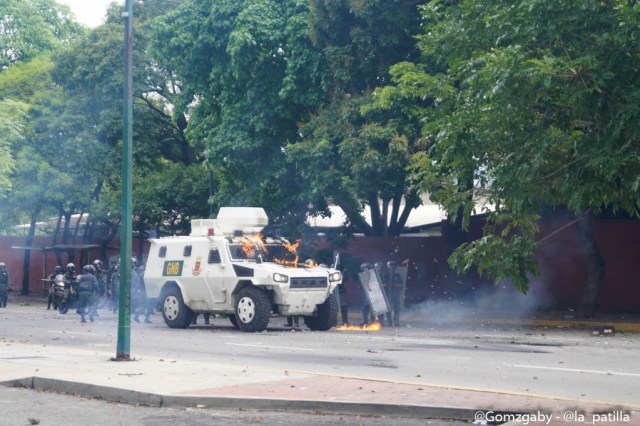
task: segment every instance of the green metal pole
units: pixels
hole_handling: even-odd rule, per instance
[[[130,320],[131,280],[132,267],[131,263],[132,247],[132,168],[133,158],[132,139],[133,105],[132,82],[132,51],[133,37],[132,33],[133,11],[133,0],[125,0],[125,8],[123,14],[125,31],[124,40],[125,47],[124,52],[125,60],[124,73],[123,116],[122,180],[121,221],[121,235],[119,301],[118,334],[117,341],[117,352],[115,360],[123,361],[130,360]]]

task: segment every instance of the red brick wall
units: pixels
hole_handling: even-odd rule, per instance
[[[472,296],[481,290],[483,295],[514,293],[509,282],[497,287],[475,276],[463,284],[452,277],[447,267],[442,237],[359,237],[352,240],[346,250],[350,255],[370,262],[411,259],[407,285],[407,304],[413,304],[431,300],[456,300]],[[602,312],[617,312],[640,313],[640,221],[628,220],[597,220],[596,225],[596,236],[606,263],[606,283],[600,292],[598,309]],[[537,255],[540,268],[540,277],[532,278],[528,299],[540,309],[564,310],[577,307],[585,278],[586,268],[585,257],[579,242],[577,228],[574,224],[553,235],[546,242]],[[12,290],[20,292],[22,283],[22,269],[24,250],[17,250],[10,247],[25,245],[25,237],[0,237],[0,260],[7,264]],[[29,288],[31,293],[38,293],[42,290],[43,264],[43,252],[32,250]],[[364,299],[353,279],[346,280],[349,303],[353,306],[361,305]],[[563,226],[566,222],[546,221],[541,224],[542,235],[548,235]],[[56,265],[55,254],[51,250],[47,256],[47,276]],[[33,246],[50,246],[50,237],[36,237]],[[89,260],[101,256],[98,248],[89,251]],[[479,236],[479,224],[475,224],[471,232],[472,236]],[[109,254],[118,257],[117,240]],[[74,257],[78,270],[80,257],[79,251]],[[138,239],[134,239],[134,256],[137,251]],[[66,254],[62,259],[67,262]]]
[[[0,237],[0,260],[6,264],[9,273],[11,290],[18,293],[22,291],[23,269],[23,264],[25,253],[25,249],[15,249],[11,247],[24,247],[26,243],[26,237]],[[35,294],[41,294],[43,289],[42,278],[48,276],[54,269],[57,263],[56,256],[53,250],[46,251],[46,269],[43,276],[45,253],[39,250],[31,250],[29,277],[29,292]],[[74,252],[73,262],[76,266],[76,271],[80,273],[82,260],[89,262],[99,258],[104,261],[101,257],[100,247],[87,250],[84,260],[79,249]],[[51,237],[34,237],[32,247],[51,247]],[[109,256],[118,258],[118,241],[115,241],[109,251]],[[70,262],[69,258],[65,250],[62,256],[62,264],[63,268]],[[137,254],[137,247],[138,239],[133,240],[133,255]],[[98,241],[91,244],[99,244]]]
[[[442,237],[404,237],[396,238],[374,237],[358,237],[351,241],[346,251],[352,256],[365,259],[370,262],[394,260],[399,262],[406,258],[411,259],[407,285],[407,303],[411,304],[431,300],[447,300],[472,299],[476,296],[499,298],[500,303],[509,303],[509,298],[516,293],[509,282],[497,286],[474,275],[464,282],[452,278],[447,266]],[[596,224],[596,236],[606,264],[606,282],[599,295],[598,312],[640,313],[640,221],[626,220],[598,220]],[[567,310],[577,308],[585,280],[586,268],[586,259],[579,240],[577,226],[573,224],[550,237],[536,255],[540,270],[540,276],[531,278],[530,288],[527,298],[530,306],[543,310]],[[363,303],[364,298],[355,282],[349,279],[347,286],[349,304],[358,306]],[[565,225],[569,221],[543,221],[541,225],[541,236],[550,234]],[[480,235],[480,224],[475,224],[470,234],[476,237]]]

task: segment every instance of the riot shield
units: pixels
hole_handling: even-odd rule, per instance
[[[375,316],[379,316],[387,312],[390,310],[388,301],[385,293],[382,287],[380,278],[374,269],[366,269],[358,274],[361,286],[370,304],[371,309]]]

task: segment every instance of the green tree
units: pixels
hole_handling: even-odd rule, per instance
[[[286,166],[284,148],[288,141],[298,140],[298,123],[305,119],[323,94],[327,72],[322,63],[321,55],[311,47],[307,28],[308,8],[305,0],[255,0],[240,2],[229,0],[210,0],[206,1],[185,1],[172,12],[156,22],[153,47],[159,56],[167,59],[181,84],[182,107],[189,110],[188,138],[207,142],[207,160],[214,173],[218,188],[213,200],[220,205],[258,205],[266,207],[272,217],[296,210],[292,205],[299,190],[299,182]]]
[[[11,186],[9,175],[13,168],[13,159],[11,151],[11,147],[13,142],[21,139],[26,117],[26,105],[9,99],[0,100],[0,199],[4,197]]]
[[[50,52],[74,39],[78,34],[82,33],[82,28],[75,20],[68,7],[60,4],[53,0],[0,0],[0,71],[12,64],[19,61],[29,61],[44,52]]]
[[[202,163],[204,156],[204,144],[200,141],[192,143],[186,137],[187,114],[181,102],[181,85],[168,64],[152,58],[148,50],[150,22],[176,5],[158,0],[135,4],[134,71],[133,79],[134,111],[133,145],[134,151],[134,218],[136,230],[160,228],[168,219],[155,212],[164,210],[195,211],[203,215],[207,214],[207,190],[200,182],[208,182],[208,173],[204,169],[201,176],[189,175],[194,178],[192,186],[182,185],[183,197],[161,198],[166,189],[161,183],[162,173],[166,174],[167,181],[175,182],[175,175],[185,175],[191,165]],[[121,10],[112,6],[108,11],[105,25],[99,27],[57,56],[53,77],[73,96],[69,107],[84,114],[87,120],[84,126],[103,147],[103,155],[94,156],[94,166],[99,179],[91,215],[104,220],[111,230],[117,225],[112,219],[119,211],[119,198],[113,195],[120,190],[122,99],[122,80],[123,76]],[[188,222],[189,216],[183,215],[176,219]],[[155,204],[148,202],[150,198],[155,198]],[[175,171],[176,166],[183,172]]]
[[[420,21],[416,1],[394,2],[373,0],[367,1],[333,1],[311,0],[310,35],[315,47],[322,52],[332,77],[326,102],[319,105],[316,113],[301,129],[303,142],[289,145],[289,160],[299,174],[303,192],[309,200],[326,199],[341,207],[348,219],[351,230],[369,235],[400,235],[411,211],[420,204],[417,184],[406,170],[412,153],[420,149],[419,121],[414,120],[403,112],[372,106],[372,94],[375,87],[386,85],[389,81],[388,68],[396,62],[417,58],[414,36],[419,33]],[[371,225],[366,222],[362,214],[368,207]]]
[[[349,229],[353,232],[361,232],[369,236],[400,235],[412,209],[420,204],[419,187],[407,170],[413,152],[417,147],[417,129],[399,125],[407,122],[403,120],[394,121],[389,114],[370,113],[363,116],[362,109],[370,106],[370,98],[364,97],[355,100],[345,96],[342,102],[335,101],[302,127],[303,141],[288,146],[289,161],[298,173],[300,181],[306,183],[302,195],[313,201],[321,213],[328,198],[342,209],[347,216]],[[367,205],[369,209],[372,224],[367,223],[362,213]]]
[[[568,2],[528,0],[516,4],[500,1],[431,2],[422,8],[425,31],[418,42],[425,59],[420,63],[398,64],[393,71],[397,75],[395,93],[406,99],[414,96],[425,117],[424,134],[430,145],[429,152],[418,157],[417,162],[426,189],[452,213],[463,207],[467,219],[472,210],[474,196],[484,197],[497,208],[489,217],[485,237],[459,248],[450,261],[461,271],[476,267],[496,280],[510,278],[516,287],[526,293],[528,286],[528,276],[537,269],[532,257],[545,238],[539,235],[538,222],[541,204],[567,208],[578,215],[582,240],[588,257],[589,271],[580,309],[582,315],[593,315],[598,288],[603,284],[603,263],[589,218],[606,209],[623,210],[637,217],[640,182],[639,115],[640,51],[638,37],[640,6],[636,2],[579,0]],[[471,173],[475,187],[470,191],[460,185]]]

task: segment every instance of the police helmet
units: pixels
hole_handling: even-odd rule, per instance
[[[66,270],[71,272],[75,272],[75,265],[72,263],[68,263],[66,266]]]
[[[92,265],[85,265],[82,270],[83,274],[93,274],[94,269]]]
[[[55,273],[58,274],[63,273],[63,269],[61,265],[57,265],[54,270]]]
[[[362,271],[373,268],[372,267],[372,264],[369,262],[365,262],[360,265],[361,272]]]
[[[137,268],[138,264],[138,261],[136,257],[132,257],[131,259],[131,263],[133,268]]]
[[[102,269],[103,263],[101,260],[97,259],[95,259],[92,264],[97,271],[103,270]]]
[[[6,264],[4,262],[0,262],[0,269],[4,270],[5,268],[6,270]]]

